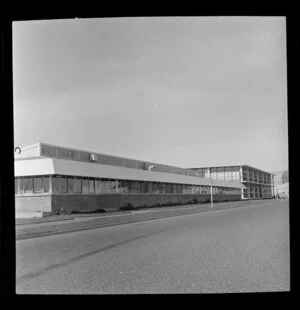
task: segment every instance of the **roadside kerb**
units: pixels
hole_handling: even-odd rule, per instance
[[[80,218],[84,219],[85,218],[94,218],[110,216],[118,216],[121,214],[130,214],[133,212],[129,211],[115,211],[113,212],[100,213],[88,214],[75,214],[57,215],[53,215],[44,217],[36,218],[17,218],[16,221],[16,226],[19,226],[33,224],[38,224],[54,222],[60,222],[72,220]]]
[[[172,210],[191,209],[199,208],[199,206],[206,207],[209,205],[197,204],[199,205],[183,205],[171,206],[147,208],[138,209],[134,209],[130,211],[117,211],[95,214],[78,214],[60,215],[56,215],[39,218],[30,218],[16,219],[16,226],[22,226],[40,224],[57,222],[61,222],[63,225],[65,221],[80,220],[87,220],[105,217],[117,216],[115,217],[131,214],[138,214],[154,212],[160,212],[168,210],[168,211]],[[245,203],[249,204],[251,201],[237,201],[232,203],[245,204]],[[216,204],[219,205],[230,204],[230,202],[220,202]]]
[[[203,212],[224,210],[222,209],[241,207],[246,204],[238,204],[234,205],[224,205],[226,206],[217,205],[212,209],[208,206],[198,208],[194,207],[192,211],[188,208],[175,209],[156,212],[150,212],[138,214],[139,213],[124,215],[123,220],[119,218],[117,219],[114,217],[97,218],[92,220],[79,222],[75,223],[76,222],[65,224],[57,224],[52,226],[50,230],[45,231],[45,227],[36,227],[28,229],[19,229],[16,233],[16,240],[29,239],[38,237],[49,236],[58,234],[69,233],[85,230],[96,229],[104,227],[121,225],[131,223],[140,222],[163,218],[194,214]],[[153,213],[158,213],[158,216],[153,216]],[[99,222],[96,224],[91,224],[91,222]],[[77,227],[73,228],[75,224]]]

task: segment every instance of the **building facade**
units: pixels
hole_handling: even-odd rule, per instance
[[[240,182],[246,187],[242,189],[242,199],[252,199],[271,198],[274,194],[274,181],[273,174],[264,171],[247,165],[239,165],[237,166],[225,166],[213,167],[191,168],[190,169],[195,172],[197,176],[204,178],[211,178],[215,180],[222,180],[230,182]]]
[[[100,209],[109,210],[116,210],[123,206],[130,204],[136,207],[141,206],[152,206],[162,204],[183,204],[195,200],[199,202],[210,202],[210,180],[197,176],[196,172],[188,169],[103,154],[57,146],[43,143],[38,143],[32,146],[21,148],[21,154],[16,154],[15,163],[15,190],[16,212],[40,212],[44,214],[56,214],[58,210],[64,209],[66,213],[95,211]],[[241,200],[243,186],[240,182],[228,182],[224,180],[216,180],[212,186],[214,201],[220,201]]]

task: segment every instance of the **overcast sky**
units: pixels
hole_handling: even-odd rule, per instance
[[[286,53],[286,26],[284,17],[193,17],[155,18],[125,18],[85,19],[20,22],[13,23],[14,124],[15,146],[23,146],[43,142],[183,167],[246,164],[268,171],[276,171],[288,168]]]

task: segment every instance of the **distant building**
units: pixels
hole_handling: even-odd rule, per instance
[[[276,196],[276,197],[280,197],[285,198],[289,197],[289,185],[288,178],[288,171],[284,170],[286,171],[281,171],[273,172],[274,178],[274,192]],[[287,176],[285,177],[283,177],[285,173]]]
[[[275,186],[275,194],[277,198],[288,198],[289,196],[289,182]]]
[[[114,156],[42,143],[38,143],[27,147],[22,147],[20,152],[15,152],[15,199],[17,212],[34,212],[42,215],[51,214],[56,214],[59,210],[63,210],[67,213],[78,212],[93,212],[100,209],[109,210],[116,210],[129,203],[134,206],[150,206],[169,203],[182,204],[195,200],[199,202],[210,202],[210,179],[197,176],[197,172],[187,169],[138,160]],[[240,200],[242,196],[242,191],[244,187],[237,177],[236,181],[218,180],[213,181],[213,189],[214,201],[221,201]]]
[[[190,168],[192,170],[196,172],[199,177],[210,178],[210,177],[215,180],[222,180],[232,182],[241,182],[245,187],[242,191],[242,198],[245,199],[268,198],[272,198],[274,194],[273,175],[271,173],[246,165],[238,165],[236,166],[224,166],[212,167]]]
[[[288,171],[278,171],[276,172],[272,172],[272,173],[274,176],[274,185],[275,187],[279,185],[281,185],[285,183],[288,182],[288,178],[287,177],[286,182],[284,182],[283,174]]]

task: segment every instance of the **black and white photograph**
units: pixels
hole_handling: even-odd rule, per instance
[[[14,179],[16,265],[15,272],[16,295],[83,295],[142,294],[212,294],[290,292],[289,174],[287,92],[287,34],[286,16],[151,16],[135,17],[80,18],[16,21],[12,22]]]

